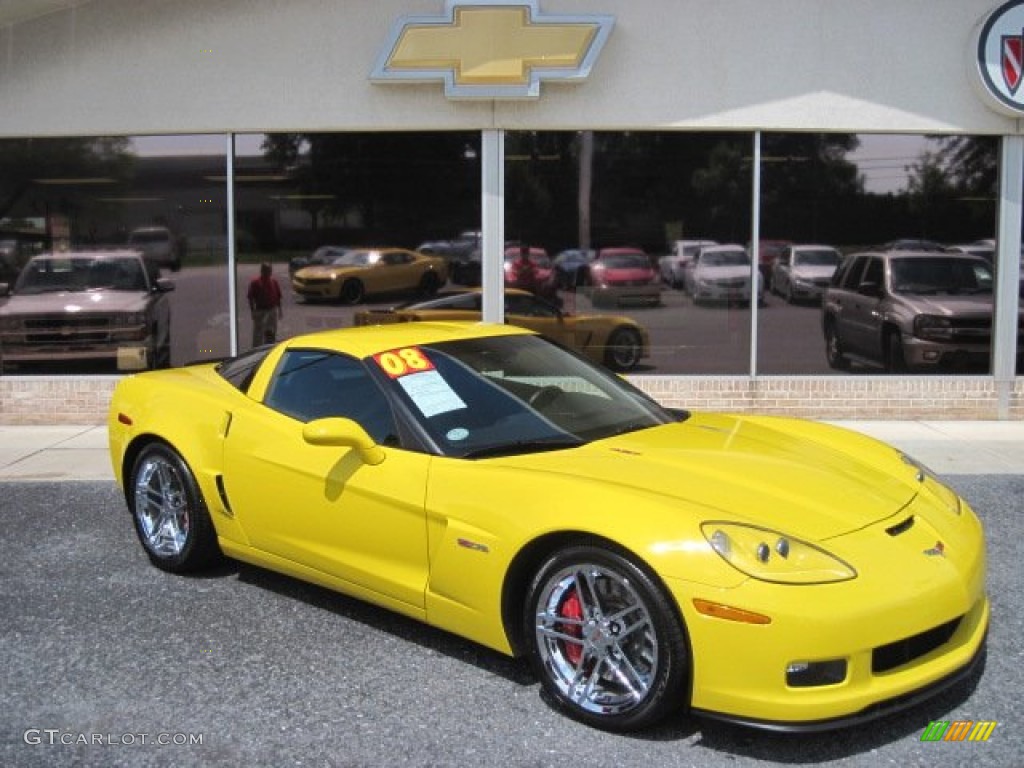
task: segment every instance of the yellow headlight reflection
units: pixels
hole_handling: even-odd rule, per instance
[[[857,574],[854,568],[821,548],[779,532],[754,526],[725,522],[713,521],[702,524],[702,532],[714,551],[733,567],[751,577],[763,581],[787,584],[814,584],[838,582],[855,578]]]

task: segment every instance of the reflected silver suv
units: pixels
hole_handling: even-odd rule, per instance
[[[175,287],[171,281],[158,276],[158,269],[136,251],[116,250],[49,253],[33,257],[23,269],[13,287],[0,282],[0,373],[31,364],[51,364],[71,361],[112,364],[121,372],[167,367],[171,364],[170,309],[168,293]]]
[[[890,372],[977,368],[988,370],[990,356],[993,310],[993,271],[986,260],[966,254],[929,252],[893,251],[864,253],[849,256],[835,273],[824,295],[822,322],[828,364],[833,368],[845,370],[853,359],[878,365]]]

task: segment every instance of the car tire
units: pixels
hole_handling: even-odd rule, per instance
[[[344,282],[339,293],[339,298],[342,303],[348,305],[352,305],[359,304],[365,298],[365,289],[361,281],[356,279],[349,279]]]
[[[437,294],[440,287],[440,281],[437,275],[433,272],[427,272],[422,275],[419,283],[418,290],[419,295],[426,297],[431,297]]]
[[[850,362],[843,350],[843,345],[834,321],[828,321],[825,326],[826,359],[829,367],[836,370],[847,370],[850,366]]]
[[[649,727],[683,705],[689,670],[688,644],[680,617],[661,586],[636,561],[602,544],[570,546],[553,554],[541,565],[529,589],[524,614],[525,639],[530,661],[547,695],[557,708],[586,724],[609,731],[628,731]]]
[[[616,328],[609,336],[606,346],[604,357],[605,364],[613,370],[620,372],[631,370],[636,367],[640,361],[642,353],[642,339],[640,335],[634,328]]]
[[[887,332],[885,339],[885,367],[887,372],[899,374],[906,373],[908,369],[905,358],[900,331],[893,329]]]
[[[215,563],[221,556],[212,522],[193,474],[181,456],[166,444],[154,442],[144,448],[134,461],[129,481],[126,485],[129,506],[138,537],[151,562],[160,569],[175,573],[196,571]]]

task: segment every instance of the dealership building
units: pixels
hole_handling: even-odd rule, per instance
[[[1024,0],[729,0],[5,0],[0,3],[0,239],[13,255],[124,243],[132,230],[159,224],[179,237],[184,254],[172,294],[173,365],[233,354],[249,346],[245,285],[260,261],[270,261],[285,284],[289,261],[322,245],[391,244],[411,247],[472,232],[479,246],[484,320],[505,321],[503,262],[506,243],[531,241],[550,250],[640,244],[656,262],[684,239],[705,238],[748,246],[752,281],[768,241],[829,242],[849,254],[882,240],[950,232],[943,243],[994,240],[990,356],[982,370],[893,370],[869,365],[838,369],[827,364],[820,306],[791,306],[774,294],[746,306],[698,307],[680,288],[665,284],[661,307],[617,307],[650,334],[651,355],[628,378],[667,406],[835,418],[1024,419],[1024,382],[1017,353],[1020,329],[1024,129]],[[0,423],[99,423],[121,372],[82,370],[57,354],[46,370],[6,369],[0,377]],[[933,149],[957,145],[987,149],[993,178],[989,193],[931,208],[923,182]],[[288,306],[280,336],[347,323],[346,307]],[[887,164],[898,178],[891,189],[853,195],[832,171],[856,166],[863,180]],[[562,296],[565,311],[591,311],[584,290]],[[801,204],[785,208],[777,200],[802,189]],[[900,205],[909,188],[917,204]]]

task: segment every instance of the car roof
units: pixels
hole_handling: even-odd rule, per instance
[[[331,350],[363,358],[394,349],[449,341],[518,335],[532,335],[531,331],[513,326],[473,322],[419,322],[342,328],[295,336],[281,343],[287,348],[311,348]]]
[[[701,248],[701,252],[715,252],[734,251],[732,252],[740,251],[746,253],[747,249],[743,246],[736,244],[714,244],[716,245],[711,245]]]
[[[908,250],[906,251],[898,250],[894,251],[870,251],[853,254],[846,258],[850,259],[860,256],[874,256],[886,259],[927,259],[946,258],[954,260],[964,260],[980,262],[987,265],[987,261],[978,255],[960,252],[947,251]]]

